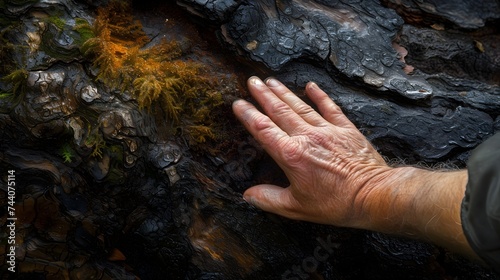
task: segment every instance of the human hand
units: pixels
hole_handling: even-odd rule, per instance
[[[366,228],[369,218],[365,215],[367,204],[375,190],[391,175],[392,170],[362,134],[347,118],[329,96],[314,83],[310,82],[306,87],[306,94],[317,106],[321,115],[304,102],[276,79],[268,79],[265,85],[258,77],[251,77],[248,81],[248,87],[252,95],[262,107],[267,116],[260,112],[251,104],[243,100],[233,102],[233,109],[237,117],[283,170],[290,181],[290,186],[286,188],[265,184],[255,186],[248,189],[244,194],[245,200],[261,209],[290,218],[320,223],[360,228]]]
[[[261,209],[290,218],[320,223],[371,230],[424,239],[474,258],[475,254],[466,239],[460,223],[460,207],[468,177],[466,171],[440,172],[408,167],[390,168],[361,133],[347,118],[336,104],[314,83],[306,84],[306,94],[317,106],[321,115],[295,95],[276,79],[268,79],[265,84],[255,76],[248,79],[248,89],[267,115],[260,112],[249,102],[238,100],[233,103],[233,109],[237,117],[284,171],[290,182],[290,187],[284,188],[267,184],[258,185],[250,188],[244,193],[244,199]]]

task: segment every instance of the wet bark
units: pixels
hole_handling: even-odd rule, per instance
[[[93,277],[103,279],[364,279],[496,279],[490,271],[433,245],[374,233],[292,221],[257,210],[242,201],[241,193],[252,184],[271,183],[286,186],[287,180],[276,165],[233,117],[230,106],[234,98],[248,98],[243,81],[250,75],[275,75],[302,96],[302,88],[310,79],[323,87],[385,157],[396,162],[465,166],[470,151],[500,129],[500,113],[499,6],[496,1],[455,1],[447,6],[429,1],[309,1],[302,0],[216,1],[132,1],[131,11],[149,39],[140,49],[145,51],[161,44],[162,38],[179,43],[176,53],[182,61],[198,61],[203,74],[221,82],[210,84],[209,92],[221,93],[222,99],[213,107],[207,107],[219,125],[201,141],[194,141],[189,129],[194,126],[192,116],[183,115],[176,123],[158,100],[149,108],[140,108],[136,91],[123,87],[127,80],[122,76],[114,83],[107,82],[92,56],[85,55],[84,43],[90,38],[98,8],[107,6],[109,1],[7,1],[0,1],[0,76],[0,160],[2,179],[0,205],[9,206],[8,178],[6,170],[14,170],[16,175],[15,212],[2,211],[2,224],[6,225],[9,217],[16,217],[15,241],[15,273],[8,272],[9,246],[0,247],[2,279],[85,279]],[[138,30],[129,30],[113,43],[118,44]],[[123,56],[132,49],[121,48],[114,55]],[[0,238],[5,245],[9,240],[7,231]],[[191,106],[198,106],[200,99],[195,99]]]

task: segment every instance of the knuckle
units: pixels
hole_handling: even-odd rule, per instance
[[[299,163],[303,160],[303,155],[304,151],[302,145],[299,143],[295,141],[283,141],[277,145],[280,147],[281,155],[283,161],[290,165],[295,165]]]
[[[337,114],[343,114],[342,110],[341,109],[338,105],[334,103],[330,101],[329,103],[328,101],[327,107],[332,113]]]
[[[260,115],[255,114],[257,115],[254,115],[251,121],[255,129],[259,131],[268,129],[269,128],[272,126],[272,120],[268,117],[264,115],[258,114]]]
[[[328,134],[323,131],[323,130],[318,129],[315,129],[307,131],[307,136],[310,142],[311,143],[315,145],[322,146],[326,146],[330,143],[333,142],[332,135],[333,134]]]
[[[288,113],[290,110],[289,106],[286,103],[282,102],[274,102],[270,104],[270,112],[272,112],[274,114],[279,114]]]
[[[310,114],[315,112],[313,108],[310,106],[306,104],[300,104],[296,106],[296,110],[295,111],[300,115],[305,115]]]

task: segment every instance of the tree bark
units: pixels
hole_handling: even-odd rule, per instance
[[[431,1],[339,1],[272,0],[144,1],[132,1],[129,6],[110,1],[24,1],[8,0],[0,2],[0,128],[1,204],[6,210],[10,200],[16,202],[13,211],[2,212],[2,224],[7,225],[8,218],[16,218],[15,230],[1,237],[3,244],[15,239],[15,272],[8,271],[10,246],[0,247],[2,279],[138,279],[495,279],[491,271],[430,244],[368,232],[293,221],[257,210],[242,200],[242,191],[256,183],[270,183],[287,186],[287,178],[231,114],[231,102],[236,98],[249,98],[244,84],[248,75],[275,76],[302,96],[303,86],[313,80],[326,91],[385,157],[396,163],[465,167],[470,151],[500,129],[500,56],[498,24],[500,15],[498,1],[448,1],[446,5]],[[163,98],[152,98],[155,93],[170,94],[183,102],[179,120],[174,120]],[[139,93],[150,93],[151,107],[140,108]],[[10,194],[8,171],[15,173],[15,196]],[[155,87],[158,77],[170,77],[168,86]],[[115,13],[104,24],[100,16],[110,11]],[[101,47],[91,52],[90,42]],[[101,54],[110,50],[111,56]]]

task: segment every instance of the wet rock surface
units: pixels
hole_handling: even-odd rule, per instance
[[[496,279],[491,272],[435,246],[373,233],[291,221],[259,211],[241,200],[241,192],[255,183],[288,184],[282,172],[232,116],[230,104],[237,97],[247,98],[243,81],[251,74],[274,75],[301,94],[304,85],[312,79],[322,86],[386,157],[411,163],[450,164],[463,167],[471,150],[500,129],[499,49],[495,48],[495,3],[484,2],[490,13],[472,6],[470,21],[453,11],[468,7],[462,0],[443,13],[443,6],[427,1],[381,5],[375,1],[192,1],[186,0],[162,3],[133,1],[131,8],[134,18],[127,27],[114,29],[120,39],[110,43],[114,56],[121,57],[136,52],[130,59],[147,59],[141,52],[162,44],[163,40],[178,42],[178,48],[166,45],[157,55],[172,51],[184,61],[197,61],[206,67],[203,74],[224,82],[209,88],[209,98],[220,92],[222,99],[197,99],[218,104],[210,112],[220,125],[212,129],[191,123],[192,116],[181,116],[180,127],[161,106],[139,107],[136,92],[105,81],[93,57],[85,54],[84,43],[98,32],[94,26],[100,7],[107,7],[109,1],[0,1],[0,131],[0,165],[2,170],[16,170],[16,273],[9,273],[7,261],[8,246],[0,246],[1,279],[338,279]],[[436,8],[431,21],[412,26],[402,11],[417,9],[428,15],[433,4]],[[2,174],[0,204],[8,206],[7,174]],[[141,50],[123,47],[123,42],[131,42],[130,36],[144,40]],[[209,136],[196,144],[189,135],[195,128]],[[436,22],[453,23],[458,28],[429,26]],[[1,224],[5,224],[10,214],[3,210]],[[0,239],[6,244],[7,232],[3,231]],[[147,36],[136,36],[140,26]],[[153,93],[157,87],[145,83]],[[173,61],[179,67],[187,65]]]
[[[342,107],[350,119],[357,124],[362,131],[384,154],[394,158],[404,159],[409,163],[425,162],[429,163],[448,162],[460,166],[464,165],[470,150],[495,133],[494,120],[490,114],[496,114],[485,107],[496,108],[495,100],[500,97],[498,88],[471,81],[466,82],[444,75],[431,75],[428,79],[452,84],[458,82],[455,89],[459,92],[451,93],[444,88],[436,88],[434,96],[421,104],[416,103],[413,107],[406,102],[394,102],[389,98],[381,98],[359,86],[340,84],[324,70],[310,65],[297,63],[285,68],[277,77],[291,84],[296,83],[303,86],[310,80],[318,81],[319,85],[331,94],[332,98]],[[471,89],[472,85],[478,87],[485,86],[484,91]],[[484,106],[484,101],[491,105]],[[488,90],[492,91],[490,96]]]
[[[485,2],[471,10],[472,14],[481,14],[481,24],[465,30],[440,24],[451,16],[458,22],[465,20],[459,17],[472,3],[465,1],[449,2],[447,13],[439,14],[445,5],[432,2],[419,2],[419,6],[434,11],[434,18],[423,27],[404,24],[403,18],[395,13],[409,8],[409,3],[386,4],[396,10],[384,7],[375,1],[275,1],[253,1],[247,4],[243,3],[236,9],[232,18],[221,24],[220,33],[222,38],[239,53],[253,60],[262,62],[278,76],[300,90],[310,79],[329,89],[328,91],[373,142],[389,155],[411,160],[429,162],[450,161],[459,166],[464,166],[469,150],[498,130],[494,123],[498,116],[499,87],[498,42],[497,16],[490,12],[479,13],[477,9],[497,9],[495,1]]]
[[[401,29],[400,36],[400,44],[406,48],[409,53],[406,59],[408,63],[426,73],[430,73],[434,74],[443,73],[459,78],[469,80],[476,80],[491,84],[498,84],[500,81],[500,61],[497,55],[497,45],[500,38],[496,27],[486,27],[482,31],[465,33],[445,32],[431,28],[417,28],[410,25],[406,25]]]
[[[392,89],[401,94],[415,99],[424,98],[431,93],[430,87],[424,82],[405,77],[397,54],[392,45],[392,41],[403,22],[393,10],[382,7],[375,1],[364,1],[354,4],[337,2],[322,1],[252,1],[245,5],[240,5],[229,22],[222,25],[222,35],[226,41],[255,60],[260,61],[273,70],[279,70],[287,63],[295,59],[304,58],[331,63],[340,73],[350,78],[362,80],[369,85],[383,90]],[[368,45],[365,38],[371,38]]]
[[[478,2],[470,0],[454,1],[435,1],[431,0],[425,1],[385,0],[381,2],[390,7],[394,8],[407,22],[416,23],[432,24],[437,22],[447,24],[452,24],[460,28],[469,29],[479,28],[485,26],[488,21],[500,18],[500,3],[497,1],[489,0]]]

